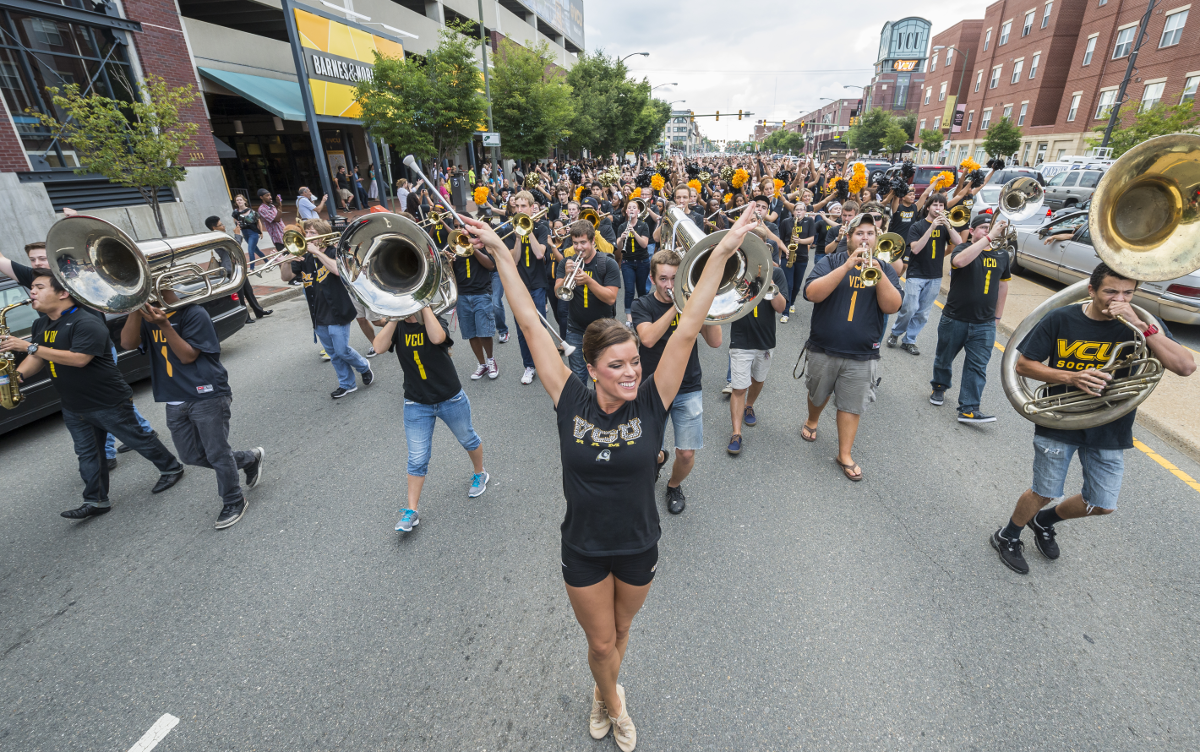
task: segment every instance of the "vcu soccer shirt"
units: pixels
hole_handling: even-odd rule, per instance
[[[776,312],[771,301],[764,297],[749,315],[742,317],[731,323],[729,349],[766,351],[776,347]],[[789,294],[786,276],[780,266],[772,266],[772,280],[779,290],[777,294],[785,297]]]
[[[84,367],[76,367],[47,362],[47,367],[64,409],[71,412],[80,413],[110,408],[132,399],[132,392],[112,358],[112,342],[106,326],[94,315],[77,306],[63,313],[56,321],[44,315],[34,321],[30,341],[42,347],[95,356]]]
[[[201,305],[188,305],[167,314],[171,326],[186,342],[199,352],[197,359],[189,364],[183,363],[167,342],[166,334],[158,325],[143,321],[141,327],[142,347],[150,356],[153,394],[156,402],[182,402],[203,400],[231,394],[227,371],[220,362],[220,341],[209,314]]]
[[[1031,360],[1042,362],[1054,369],[1077,371],[1104,366],[1119,343],[1132,339],[1133,335],[1127,326],[1115,320],[1094,321],[1084,313],[1083,306],[1073,304],[1050,311],[1033,329],[1017,347],[1020,353]],[[1135,410],[1112,422],[1090,429],[1066,430],[1035,426],[1035,434],[1073,445],[1105,449],[1127,449],[1133,446],[1132,428],[1136,415]],[[1057,385],[1048,390],[1052,394],[1068,391],[1067,385]],[[1173,339],[1164,322],[1160,321],[1159,325],[1165,335]],[[1116,371],[1115,377],[1126,375],[1126,371]]]
[[[310,313],[314,326],[329,325],[345,325],[356,319],[357,314],[345,286],[339,277],[328,270],[321,261],[311,254],[306,254],[301,261],[291,261],[293,273],[301,278]]]
[[[422,316],[419,312],[415,323],[399,320],[392,341],[404,374],[404,399],[422,404],[431,405],[445,401],[458,394],[462,388],[449,351],[454,342],[449,336],[440,344],[431,344]],[[439,325],[446,331],[446,324],[439,318]]]

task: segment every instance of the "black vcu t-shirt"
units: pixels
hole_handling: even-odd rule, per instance
[[[422,404],[431,405],[446,401],[459,393],[462,387],[449,351],[454,342],[448,335],[441,344],[431,344],[422,316],[418,313],[416,323],[409,323],[405,320],[398,321],[392,340],[396,353],[404,374],[404,399]],[[444,330],[448,331],[447,323],[439,317],[438,321]]]
[[[814,304],[811,320],[810,334],[806,347],[832,356],[858,360],[880,359],[879,349],[886,316],[877,304],[877,286],[865,286],[859,269],[846,273],[835,289],[823,301]],[[805,282],[805,299],[809,299],[806,288],[815,280],[832,272],[847,262],[848,254],[841,252],[824,256],[817,261],[811,274]],[[894,287],[900,290],[899,279],[891,264],[881,264],[882,271]]]
[[[564,490],[567,507],[561,530],[563,543],[579,553],[589,556],[629,555],[644,552],[656,544],[661,534],[658,511],[654,491],[654,469],[668,413],[651,376],[642,380],[635,399],[625,403],[612,413],[601,411],[595,395],[572,373],[564,385],[556,407]]]
[[[46,362],[52,381],[59,394],[63,408],[71,412],[80,413],[110,408],[132,399],[132,392],[112,358],[112,342],[105,324],[100,319],[76,305],[64,313],[55,321],[44,315],[34,321],[31,332],[31,341],[39,346],[95,356],[84,367],[76,367]]]
[[[519,247],[519,255],[517,259],[518,272],[528,290],[548,288],[548,263],[552,258],[552,252],[546,244],[549,236],[549,227],[543,222],[538,222],[534,224],[533,235],[544,247],[544,254],[542,258],[538,258],[532,247],[530,236],[519,236],[514,234],[504,240],[509,250]],[[512,228],[511,224],[501,230],[502,234]]]
[[[180,337],[200,353],[193,363],[183,363],[171,349],[165,334],[158,325],[148,323],[143,319],[141,331],[143,349],[150,355],[153,393],[156,402],[181,402],[205,400],[224,395],[231,395],[227,372],[219,360],[220,341],[210,316],[201,305],[188,305],[167,314],[168,320]]]
[[[623,260],[638,261],[644,261],[649,259],[648,246],[642,247],[637,241],[634,235],[645,237],[649,237],[649,231],[646,222],[638,221],[635,225],[633,235],[625,236],[629,223],[622,224],[616,234],[619,239],[624,239],[621,249]]]
[[[306,254],[301,261],[291,261],[293,274],[298,275],[302,281],[312,320],[315,326],[344,325],[354,320],[357,314],[345,286],[338,275],[331,273],[320,260],[311,254]]]
[[[1011,278],[1007,250],[986,248],[970,263],[961,268],[953,267],[954,259],[971,246],[972,242],[964,242],[957,246],[951,254],[951,280],[943,315],[955,320],[970,323],[993,323],[998,303],[1000,282],[1008,282]]]
[[[455,256],[452,264],[459,296],[468,295],[490,294],[492,288],[491,271],[482,265],[479,260],[479,255],[488,255],[482,250],[476,250],[474,255],[466,257]]]
[[[639,342],[639,351],[644,379],[655,372],[664,352],[667,342],[675,333],[678,327],[680,315],[673,302],[667,303],[660,302],[654,294],[642,296],[635,300],[630,310],[635,330],[642,324],[656,322],[666,314],[668,310],[673,311],[673,318],[665,334],[651,348]],[[702,374],[698,352],[698,342],[694,341],[678,394],[684,394],[700,391]]]
[[[932,223],[924,218],[913,223],[908,233],[904,262],[908,265],[907,278],[940,279],[943,275],[944,258],[950,238],[948,230],[943,227],[939,227],[933,230],[926,244],[919,252],[915,252],[912,247],[913,243],[923,237]]]
[[[1096,321],[1087,316],[1082,305],[1070,305],[1050,311],[1033,329],[1017,347],[1021,354],[1032,360],[1044,363],[1052,368],[1075,371],[1098,369],[1106,364],[1118,344],[1132,339],[1132,332],[1123,324],[1115,320]],[[1112,422],[1090,429],[1064,430],[1036,425],[1035,434],[1072,445],[1106,449],[1127,449],[1133,446],[1132,427],[1136,417],[1136,409]],[[1056,385],[1049,390],[1049,394],[1060,394],[1072,389],[1066,385]],[[1158,323],[1164,334],[1174,339],[1163,321]],[[1114,378],[1128,375],[1128,369],[1115,371]]]
[[[771,301],[764,298],[757,305],[751,313],[733,322],[730,329],[730,349],[751,350],[770,350],[776,346],[776,314]],[[789,293],[786,276],[780,267],[772,266],[772,280],[778,288],[778,294],[786,298]]]
[[[569,304],[568,326],[582,332],[592,322],[602,318],[611,318],[615,316],[615,304],[606,304],[599,300],[585,284],[577,283],[574,290],[574,296]],[[596,252],[590,262],[584,263],[579,253],[572,256],[570,260],[583,264],[584,272],[605,287],[621,287],[621,270],[615,259],[607,254]],[[565,260],[557,272],[556,279],[565,279],[566,265]]]
[[[908,243],[908,233],[916,218],[918,209],[916,204],[905,206],[902,202],[897,208],[891,219],[889,227],[890,232],[898,234]]]

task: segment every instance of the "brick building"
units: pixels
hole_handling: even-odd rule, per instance
[[[160,235],[150,209],[135,189],[113,185],[101,176],[73,172],[81,164],[77,152],[54,131],[39,124],[30,111],[58,114],[46,89],[73,83],[116,99],[129,99],[147,73],[162,77],[172,86],[199,86],[173,0],[126,0],[122,3],[64,0],[60,3],[9,3],[0,8],[0,21],[8,31],[0,41],[6,59],[3,95],[5,110],[0,121],[0,218],[7,230],[0,244],[0,254],[25,262],[24,244],[42,239],[65,207],[83,210],[117,224],[137,239]],[[192,149],[182,156],[188,177],[174,188],[160,190],[163,217],[169,234],[184,234],[204,230],[203,219],[230,206],[203,100],[198,99],[182,116],[200,127]]]
[[[804,114],[795,120],[789,121],[785,127],[801,134],[805,139],[805,149],[808,154],[840,154],[848,149],[841,137],[849,127],[851,118],[858,116],[864,100],[845,98],[829,102],[817,109]]]
[[[928,69],[917,109],[917,138],[922,130],[942,130],[950,140],[961,130],[961,126],[951,134],[951,126],[956,98],[965,123],[966,104],[972,101],[971,82],[975,61],[981,51],[978,42],[982,29],[983,19],[963,20],[932,37]],[[916,158],[921,162],[929,162],[934,157],[922,149]]]
[[[898,113],[916,112],[921,91],[925,85],[926,65],[931,24],[927,19],[908,17],[895,22],[885,22],[880,35],[880,44],[871,82],[865,89],[864,95],[865,103],[864,112],[877,107]]]

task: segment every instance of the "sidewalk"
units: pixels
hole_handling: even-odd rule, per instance
[[[1200,411],[1193,409],[1181,409],[1181,406],[1200,404],[1200,378],[1186,379],[1167,371],[1152,394],[1137,410],[1137,423],[1145,427],[1194,460],[1200,462]],[[1013,331],[1038,305],[1052,295],[1055,291],[1032,280],[1014,275],[1011,280],[1003,316],[997,327],[998,344],[1006,347]],[[941,291],[943,295],[949,291],[949,268],[947,259],[946,273],[942,282]]]

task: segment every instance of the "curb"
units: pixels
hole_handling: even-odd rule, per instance
[[[264,308],[284,302],[293,298],[303,295],[303,286],[290,286],[282,292],[272,294],[259,299],[259,304]]]
[[[1138,410],[1135,422],[1146,428],[1175,449],[1194,461],[1200,464],[1200,443],[1174,426],[1171,421],[1158,416],[1150,409],[1143,405]],[[1014,328],[1002,322],[998,322],[997,329],[998,335],[1002,333],[1006,340],[1011,338]],[[942,296],[949,292],[949,279],[944,277],[940,289]]]

